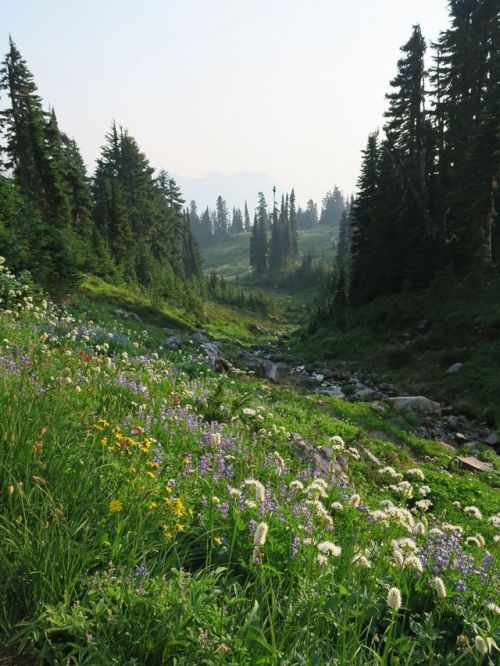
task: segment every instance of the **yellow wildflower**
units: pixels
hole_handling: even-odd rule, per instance
[[[177,523],[175,526],[178,532],[183,532],[185,528],[185,525],[183,524]]]
[[[153,501],[149,503],[149,509],[152,510],[158,507],[157,502]]]
[[[216,545],[221,545],[223,542],[222,538],[218,536],[213,538]]]
[[[116,500],[111,500],[109,504],[109,511],[112,513],[116,513],[121,511],[123,507],[122,502],[118,500],[114,499]]]

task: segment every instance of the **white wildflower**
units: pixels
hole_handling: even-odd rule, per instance
[[[341,510],[343,509],[343,505],[339,502],[338,501],[334,501],[331,505],[332,510]]]
[[[333,557],[337,557],[341,555],[342,549],[331,541],[324,541],[319,543],[318,543],[317,547],[320,552],[325,555],[332,555]]]
[[[254,535],[254,544],[257,546],[261,546],[265,544],[267,536],[268,530],[268,526],[266,522],[262,522],[257,525]]]
[[[484,655],[489,653],[489,646],[487,641],[481,637],[482,636],[476,635],[474,643],[475,647],[480,653]]]
[[[482,519],[482,514],[481,512],[477,507],[473,506],[465,506],[463,510],[466,514],[471,516],[479,520]]]
[[[495,614],[500,614],[500,606],[492,602],[487,605],[487,609]]]
[[[387,597],[387,605],[394,611],[398,611],[401,607],[402,604],[401,593],[399,589],[393,586],[389,591]]]
[[[409,475],[413,476],[417,478],[422,481],[424,481],[425,477],[421,469],[417,468],[412,468],[407,470],[406,469],[406,474]]]
[[[437,594],[439,598],[446,598],[447,595],[446,588],[443,581],[440,577],[436,577],[432,580],[432,584],[435,589]]]
[[[357,494],[353,494],[355,495],[352,495],[349,501],[349,504],[351,508],[355,509],[359,506],[361,499],[359,495]]]

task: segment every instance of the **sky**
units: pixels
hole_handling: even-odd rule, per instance
[[[420,23],[424,36],[431,41],[449,24],[445,0],[0,0],[0,53],[7,51],[9,32],[28,63],[44,101],[55,108],[61,128],[77,140],[90,172],[112,119],[129,130],[155,167],[163,167],[180,178],[184,185],[213,172],[230,175],[240,172],[263,174],[281,189],[295,188],[299,202],[311,197],[317,201],[336,183],[346,194],[354,191],[360,163],[360,153],[370,132],[381,126],[390,79],[394,76],[400,47],[408,39],[413,24]]]

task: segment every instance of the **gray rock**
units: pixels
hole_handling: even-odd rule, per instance
[[[167,337],[163,342],[163,347],[164,347],[171,350],[179,350],[181,349],[183,345],[182,341],[180,337],[176,335],[174,335]]]
[[[254,371],[256,375],[268,379],[277,384],[283,377],[289,369],[286,364],[273,361],[247,352],[242,352],[241,358],[247,368]]]
[[[333,476],[336,482],[347,482],[348,480],[346,473],[347,467],[347,462],[344,458],[341,462],[338,457],[335,458],[333,450],[327,445],[316,446],[312,441],[303,439],[298,433],[292,433],[290,437],[292,442],[294,455],[297,460],[309,466],[315,475],[320,476]]]
[[[485,439],[485,443],[491,446],[495,446],[500,443],[500,438],[496,433],[492,432],[492,433],[488,435]]]
[[[446,374],[450,375],[455,374],[462,370],[464,366],[464,364],[459,362],[453,364],[447,369]]]
[[[441,411],[441,405],[423,396],[400,396],[386,399],[396,412],[400,412],[413,411],[422,414],[434,414],[439,415]]]
[[[352,400],[359,401],[372,401],[379,397],[380,397],[380,393],[372,388],[364,387],[355,391],[355,392],[352,396]]]
[[[220,343],[213,341],[208,341],[201,344],[201,348],[208,358],[211,363],[224,359]]]
[[[196,331],[191,335],[191,339],[197,344],[202,345],[202,344],[210,342],[211,340],[204,332],[200,331]]]
[[[452,445],[443,441],[438,441],[434,443],[441,449],[451,453],[455,453],[456,452],[456,448]]]
[[[341,399],[345,399],[345,395],[343,391],[337,386],[325,386],[327,387],[322,387],[314,389],[314,393],[317,393],[328,396]]]
[[[464,457],[460,456],[456,458],[456,459],[460,466],[473,471],[477,471],[492,472],[494,469],[492,464],[484,462],[479,460],[473,456],[468,456]]]

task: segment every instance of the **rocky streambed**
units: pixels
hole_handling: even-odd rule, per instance
[[[302,391],[317,395],[319,401],[326,396],[354,402],[361,401],[370,403],[373,408],[381,412],[392,410],[400,414],[409,413],[418,414],[417,424],[410,429],[415,435],[438,442],[441,447],[453,452],[466,449],[467,454],[459,457],[459,462],[465,467],[481,471],[492,471],[492,465],[478,459],[481,447],[488,445],[499,451],[500,437],[485,423],[477,423],[454,411],[452,406],[443,405],[423,395],[401,395],[393,385],[386,382],[378,382],[372,377],[363,377],[360,373],[337,369],[326,363],[301,364],[292,362],[278,349],[232,350],[227,354],[222,344],[201,331],[196,331],[187,338],[172,332],[165,339],[164,346],[171,349],[180,349],[194,344],[199,348],[209,365],[220,371],[227,369],[230,363],[276,384],[293,386]]]

